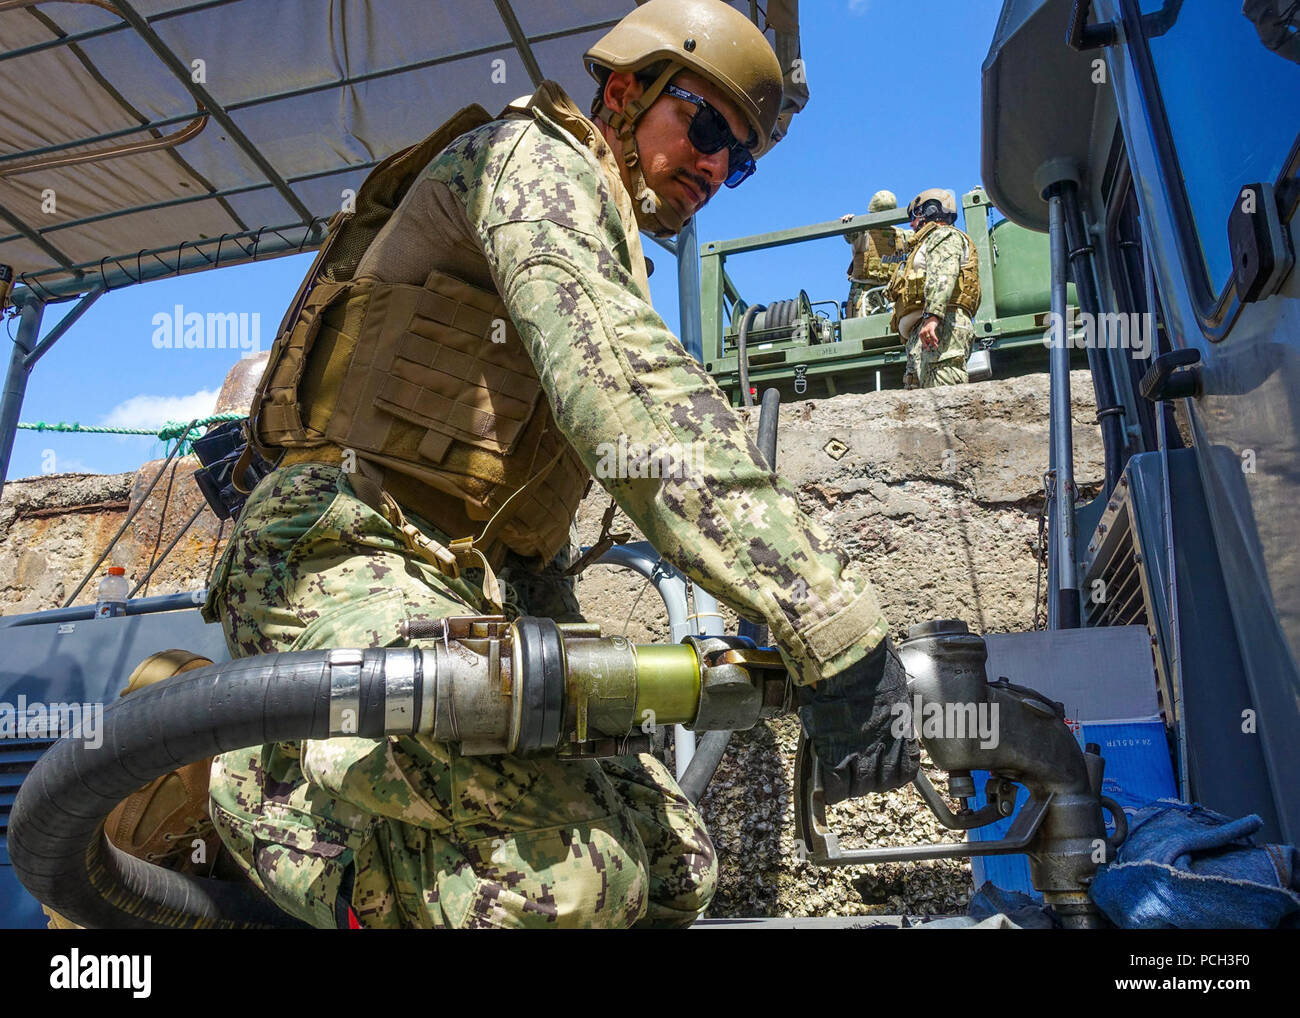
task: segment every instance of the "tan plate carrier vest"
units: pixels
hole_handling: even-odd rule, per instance
[[[966,245],[968,254],[959,269],[957,285],[948,303],[948,308],[961,308],[974,317],[981,301],[978,253],[969,236],[955,227],[935,222],[928,222],[913,235],[908,256],[900,271],[890,281],[885,294],[895,303],[890,328],[897,330],[901,319],[925,306],[925,272],[916,268],[915,262],[925,240],[938,229],[949,229],[961,235]]]
[[[321,461],[347,465],[346,450],[358,460],[350,479],[359,496],[397,524],[415,549],[452,577],[460,566],[486,564],[474,551],[498,562],[505,549],[549,560],[567,543],[570,525],[590,475],[557,427],[529,356],[500,296],[434,270],[422,286],[352,280],[361,258],[423,168],[456,137],[493,120],[479,105],[467,106],[420,143],[390,156],[369,174],[356,196],[355,212],[331,219],[328,237],[280,327],[250,411],[252,438],[269,460],[289,448],[284,462]],[[450,534],[478,534],[477,539],[459,538],[446,548],[410,527],[401,513],[398,502]]]
[[[908,240],[901,230],[892,228],[867,231],[864,240],[854,245],[854,256],[852,260],[851,275],[856,281],[871,286],[883,285],[889,282],[894,272],[899,266],[908,248]]]

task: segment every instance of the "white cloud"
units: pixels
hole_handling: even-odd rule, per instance
[[[99,473],[100,471],[89,466],[82,459],[56,457],[52,464],[53,468],[52,472],[73,474],[78,473]]]
[[[870,8],[873,0],[848,0],[848,10],[851,15],[860,15],[866,13]]]
[[[159,428],[169,422],[184,422],[213,415],[219,389],[204,389],[192,394],[181,396],[137,395],[117,405],[100,421],[100,426],[131,428]]]

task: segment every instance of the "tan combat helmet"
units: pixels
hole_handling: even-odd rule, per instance
[[[873,213],[897,208],[897,200],[896,196],[892,191],[886,190],[880,190],[873,195],[868,206],[868,211]]]
[[[778,59],[762,33],[745,15],[721,0],[649,0],[629,14],[588,50],[583,59],[590,74],[602,85],[610,72],[636,72],[663,65],[654,81],[622,114],[609,110],[598,97],[592,112],[610,125],[624,142],[623,158],[633,175],[633,195],[642,227],[657,233],[676,233],[684,223],[668,203],[657,199],[646,183],[632,132],[636,122],[658,98],[673,76],[687,69],[708,80],[729,98],[751,128],[751,139],[743,139],[756,159],[771,149],[783,95],[782,73]],[[646,207],[656,210],[642,217]]]
[[[938,219],[941,215],[943,220],[949,223],[955,222],[957,215],[957,209],[955,199],[951,191],[939,188],[931,188],[922,191],[909,203],[908,210],[909,218],[915,218],[918,212],[928,213],[923,217],[929,219]],[[928,210],[922,207],[933,202]]]

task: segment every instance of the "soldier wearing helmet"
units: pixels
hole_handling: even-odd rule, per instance
[[[906,343],[910,364],[917,366],[915,383],[905,377],[905,385],[927,387],[968,382],[965,366],[974,336],[971,320],[981,300],[977,251],[969,236],[954,226],[957,216],[956,202],[950,191],[935,188],[922,191],[907,207],[914,233],[906,261],[891,281],[887,292],[894,305],[892,324]]]
[[[411,621],[499,611],[579,621],[567,554],[571,523],[592,473],[667,559],[750,619],[766,621],[801,689],[805,724],[824,760],[830,799],[909,782],[917,767],[917,744],[890,738],[891,705],[905,696],[905,678],[886,640],[888,629],[867,579],[765,466],[725,398],[652,309],[639,230],[671,235],[723,186],[740,184],[775,141],[783,74],[769,43],[743,14],[719,0],[648,0],[592,47],[585,59],[600,86],[591,120],[552,82],[494,119],[475,106],[375,169],[357,194],[357,214],[336,225],[279,332],[250,413],[254,441],[280,464],[250,496],[212,585],[204,616],[222,622],[232,654],[400,644]],[[465,754],[423,737],[310,741],[223,754],[212,767],[212,819],[252,880],[286,910],[319,927],[354,920],[367,927],[688,925],[707,907],[716,886],[717,860],[699,813],[651,755],[594,761]],[[664,453],[690,468],[622,476],[603,468],[620,443]]]
[[[847,302],[847,317],[863,316],[886,308],[883,294],[879,289],[887,284],[895,271],[905,259],[912,234],[910,230],[891,227],[845,234],[844,239],[851,245],[853,254],[847,272],[851,284]],[[870,214],[897,208],[897,200],[893,192],[881,189],[873,195],[867,207]],[[841,217],[842,222],[851,222],[856,216],[851,213]]]

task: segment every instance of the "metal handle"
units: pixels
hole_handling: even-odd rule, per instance
[[[1155,359],[1140,383],[1141,394],[1150,401],[1155,402],[1201,395],[1202,390],[1200,364],[1201,356],[1198,349],[1186,348],[1161,355]],[[1183,371],[1175,370],[1181,368],[1188,369]]]
[[[1108,861],[1113,861],[1119,849],[1126,839],[1128,834],[1127,818],[1123,810],[1115,800],[1107,796],[1100,796],[1100,802],[1103,809],[1110,814],[1115,824],[1115,833],[1107,837]]]
[[[1055,797],[1053,793],[1031,797],[1014,819],[1005,837],[997,841],[925,844],[844,850],[826,821],[826,806],[815,750],[801,731],[796,756],[794,783],[797,799],[795,811],[796,837],[808,859],[816,865],[837,867],[884,862],[1023,853],[1034,840]],[[938,795],[919,772],[916,786],[927,800]],[[946,809],[949,818],[957,819]]]

